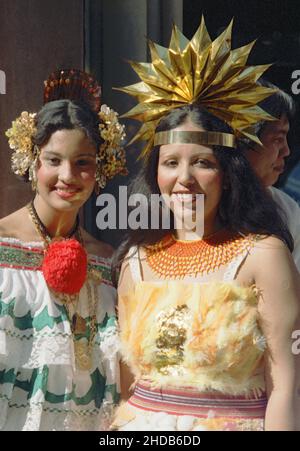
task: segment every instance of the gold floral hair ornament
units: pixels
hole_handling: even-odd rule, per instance
[[[16,175],[23,176],[28,175],[28,176],[34,187],[35,179],[35,167],[39,152],[38,148],[33,145],[33,138],[36,132],[35,119],[37,113],[29,113],[25,111],[14,121],[12,123],[12,127],[5,132],[6,137],[7,135],[9,146],[13,151],[11,158],[12,170]]]
[[[53,72],[45,82],[44,97],[44,103],[62,99],[67,99],[85,102],[94,111],[96,111],[99,117],[99,134],[103,141],[100,145],[96,157],[97,166],[96,173],[97,191],[105,186],[108,181],[118,174],[127,175],[125,152],[122,146],[122,141],[125,137],[125,126],[120,124],[118,120],[118,113],[105,105],[100,108],[101,102],[101,89],[96,80],[87,73],[77,70],[60,70]],[[36,113],[23,112],[12,124],[12,127],[6,131],[10,148],[13,150],[12,158],[12,169],[15,174],[21,176],[28,174],[28,176],[34,190],[36,185],[35,174],[35,169],[40,151],[38,146],[34,145],[34,139],[36,132]]]
[[[96,180],[99,188],[103,188],[106,185],[107,181],[118,175],[127,175],[128,173],[126,166],[126,161],[124,149],[121,145],[121,143],[125,136],[125,126],[120,124],[118,120],[118,113],[117,113],[106,105],[102,105],[99,114],[100,121],[99,128],[100,134],[104,142],[100,146],[96,159],[97,159],[97,163]]]
[[[255,41],[231,51],[232,21],[221,35],[212,41],[207,31],[203,16],[201,24],[190,42],[175,25],[173,29],[169,49],[149,41],[152,63],[129,62],[142,81],[132,85],[117,89],[136,97],[139,103],[122,117],[132,118],[141,121],[143,125],[129,144],[139,140],[148,141],[142,152],[142,156],[148,155],[154,144],[155,130],[160,120],[173,109],[196,102],[205,108],[211,113],[225,122],[231,127],[236,138],[244,137],[261,144],[254,131],[254,126],[257,122],[275,119],[257,105],[260,101],[273,94],[276,90],[260,86],[256,82],[271,65],[246,66],[247,59]]]

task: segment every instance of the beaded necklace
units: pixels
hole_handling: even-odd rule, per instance
[[[74,302],[87,277],[87,254],[83,245],[83,240],[80,231],[78,217],[76,223],[66,237],[51,237],[47,229],[39,217],[32,201],[27,207],[30,218],[37,231],[44,243],[44,257],[41,268],[48,287],[58,296],[62,303],[67,303]],[[77,234],[78,239],[75,238],[75,234]]]
[[[161,278],[183,278],[187,276],[195,277],[213,272],[228,263],[236,257],[252,247],[254,242],[252,235],[244,236],[223,229],[208,237],[200,240],[192,241],[187,241],[177,240],[171,233],[158,242],[145,248],[147,262],[152,270],[158,274]]]
[[[45,255],[42,266],[43,275],[49,288],[54,294],[64,305],[69,320],[73,338],[75,357],[75,363],[78,368],[82,370],[89,370],[92,366],[92,349],[97,329],[96,322],[96,304],[97,294],[95,289],[93,297],[89,282],[86,283],[89,312],[89,333],[87,330],[87,321],[77,313],[79,298],[79,292],[88,275],[99,282],[101,279],[101,274],[96,274],[93,270],[87,274],[87,260],[83,282],[79,288],[78,286],[73,294],[68,287],[67,292],[59,291],[51,284],[52,278],[51,271],[55,273],[56,269],[51,264],[51,256],[46,269],[44,263],[49,257],[51,251],[51,247],[62,244],[64,247],[60,249],[55,249],[55,256],[54,260],[62,263],[66,256],[66,250],[68,250],[68,246],[72,246],[71,252],[75,254],[73,260],[70,260],[70,266],[76,266],[76,258],[82,259],[86,254],[83,245],[83,240],[79,226],[79,217],[76,218],[76,222],[71,230],[66,237],[60,237],[52,239],[47,229],[40,219],[32,201],[27,207],[31,219],[38,233],[41,237],[44,243],[45,247],[44,253]],[[86,335],[88,332],[88,338],[84,337],[76,338],[76,335]],[[79,241],[71,238],[78,235]],[[76,248],[80,252],[76,254],[73,252]]]

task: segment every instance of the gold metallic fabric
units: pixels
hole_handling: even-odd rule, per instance
[[[173,144],[197,144],[207,146],[217,145],[234,148],[236,147],[236,139],[234,135],[227,133],[216,132],[196,131],[178,131],[170,130],[156,133],[154,140],[154,146],[158,145]]]

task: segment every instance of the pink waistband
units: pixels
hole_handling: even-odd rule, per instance
[[[161,411],[171,414],[178,415],[192,415],[198,417],[206,418],[211,415],[215,417],[242,418],[264,418],[267,401],[266,395],[264,394],[258,397],[241,395],[237,396],[226,395],[219,392],[200,392],[193,388],[186,387],[182,388],[178,387],[168,389],[152,388],[150,384],[143,381],[137,384],[133,394],[129,400],[129,404],[140,409],[154,412]]]

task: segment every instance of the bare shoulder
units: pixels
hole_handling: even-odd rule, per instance
[[[97,256],[105,258],[111,258],[113,254],[114,250],[113,247],[106,243],[102,241],[100,241],[96,239],[91,235],[83,229],[81,229],[82,234],[86,249],[89,254],[97,255]]]
[[[260,258],[264,256],[267,258],[277,253],[284,254],[288,255],[290,252],[287,246],[281,239],[277,237],[272,235],[273,236],[268,236],[264,237],[262,236],[257,238],[253,247],[253,254],[257,254]]]
[[[292,273],[297,272],[291,252],[285,243],[280,239],[274,236],[269,236],[257,240],[250,252],[247,264],[253,273],[261,275],[265,274],[266,272],[274,274],[287,271]]]
[[[27,236],[28,230],[30,227],[28,216],[25,208],[21,208],[13,213],[1,219],[0,220],[0,236],[4,238],[11,238],[24,239],[24,236]]]

